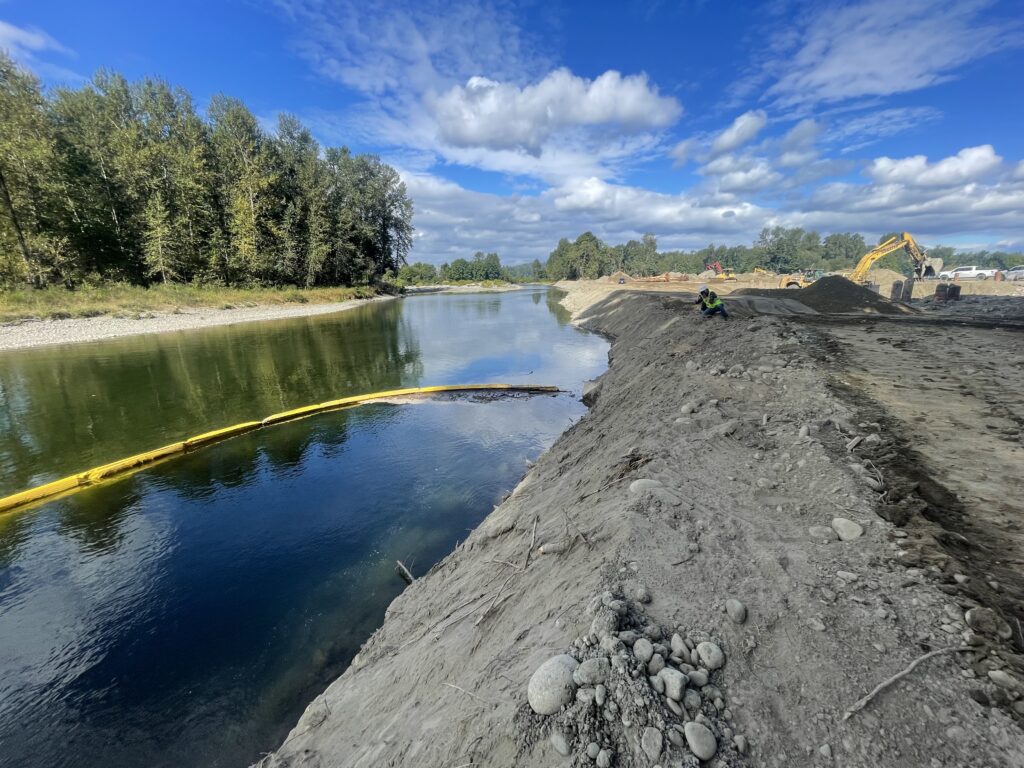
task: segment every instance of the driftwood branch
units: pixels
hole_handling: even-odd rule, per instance
[[[539,515],[535,515],[532,531],[531,542],[527,551],[522,569],[524,571],[528,568],[532,552],[536,544],[536,536],[539,519]]]
[[[912,662],[907,668],[879,684],[869,693],[845,711],[842,720],[844,721],[865,707],[875,697],[884,690],[909,674],[920,664],[928,659],[941,654],[970,651],[977,649],[967,646],[949,647],[932,651],[921,656]]]
[[[448,687],[459,691],[466,694],[475,699],[485,704],[492,705],[493,702],[488,701],[473,693],[457,685],[452,684],[448,683],[442,683],[443,685]]]
[[[414,582],[414,578],[412,574],[409,570],[400,560],[396,560],[397,565],[396,569],[400,576],[410,585]]]

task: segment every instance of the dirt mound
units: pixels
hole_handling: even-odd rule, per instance
[[[734,295],[750,295],[792,299],[822,314],[838,314],[857,313],[891,315],[905,314],[914,312],[909,307],[888,301],[867,288],[858,285],[840,276],[825,276],[806,288],[800,289],[743,289],[736,291]]]

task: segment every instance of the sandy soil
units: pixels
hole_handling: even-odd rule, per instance
[[[193,309],[172,313],[154,313],[138,319],[106,316],[57,320],[43,319],[0,325],[0,351],[39,346],[95,341],[133,335],[187,330],[240,323],[318,315],[343,311],[374,301],[390,300],[395,297],[381,296],[370,299],[360,299],[328,304],[286,306],[269,306],[233,309]]]
[[[348,671],[312,703],[280,749],[260,766],[586,766],[589,742],[604,750],[595,763],[619,766],[698,766],[682,735],[685,721],[702,721],[717,738],[717,754],[703,766],[1024,766],[1019,649],[1021,492],[1019,482],[1021,332],[923,325],[899,315],[833,321],[814,313],[767,316],[745,306],[731,322],[702,320],[684,298],[628,291],[609,296],[581,286],[591,297],[569,295],[584,325],[613,338],[609,370],[587,394],[592,410],[541,458],[507,500],[451,554],[400,595]],[[582,681],[575,701],[549,717],[535,714],[527,702],[528,681],[542,663],[561,653],[591,664],[611,657],[604,691]],[[660,662],[686,671],[695,701],[682,708],[658,692],[651,647]],[[854,702],[929,650],[961,649],[930,658],[847,720],[842,715]],[[713,640],[726,657],[720,670],[700,652]],[[727,599],[741,600],[748,615],[740,624],[725,611]],[[775,300],[754,296],[763,311]]]

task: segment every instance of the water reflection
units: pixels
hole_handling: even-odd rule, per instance
[[[392,570],[398,557],[422,574],[466,535],[525,471],[525,466],[584,410],[573,397],[559,396],[480,403],[462,400],[398,406],[378,405],[328,414],[251,433],[0,521],[0,765],[34,766],[245,765],[279,742],[309,700],[343,670],[403,586]],[[22,430],[0,438],[3,460],[26,476],[39,471],[17,465],[19,457],[42,456],[48,446],[80,461],[90,433],[102,444],[93,449],[129,453],[125,439],[149,448],[166,420],[176,422],[175,436],[219,423],[350,392],[465,380],[521,379],[576,389],[603,368],[607,345],[564,324],[539,292],[496,297],[432,296],[369,307],[359,315],[220,330],[210,338],[158,337],[93,347],[98,364],[83,355],[25,356],[3,374],[5,422]],[[71,429],[74,451],[46,432],[62,403],[133,429],[117,441],[110,426]],[[121,406],[85,396],[68,383],[76,377],[120,393]],[[379,339],[386,349],[376,350],[360,333]],[[46,382],[54,383],[60,396],[46,397]],[[134,386],[120,386],[119,365]],[[253,358],[266,353],[278,356],[273,364]]]

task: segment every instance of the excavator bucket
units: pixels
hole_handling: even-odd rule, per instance
[[[919,277],[923,278],[930,277],[937,277],[942,270],[944,263],[942,258],[926,258],[921,263]]]

